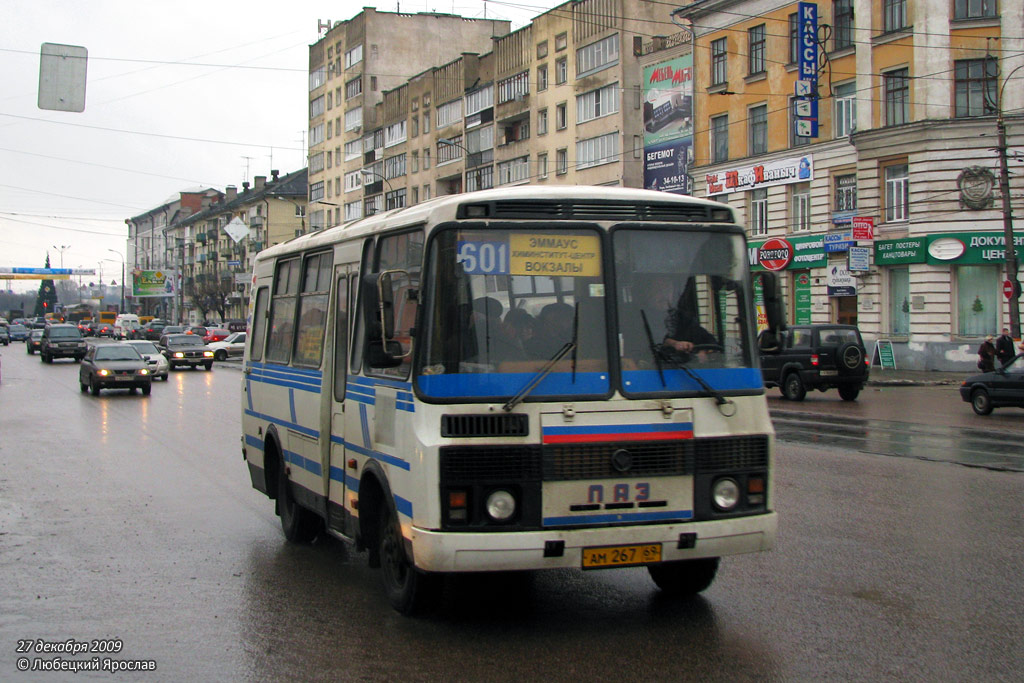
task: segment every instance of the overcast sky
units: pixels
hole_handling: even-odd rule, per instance
[[[103,281],[121,280],[121,255],[126,251],[126,219],[158,206],[184,189],[208,185],[220,189],[278,169],[283,175],[305,166],[303,147],[308,120],[308,46],[318,40],[318,20],[348,20],[366,6],[396,12],[397,3],[237,0],[180,0],[171,4],[140,0],[5,0],[0,32],[0,210],[0,267],[43,267],[48,251],[53,267],[71,268],[103,269]],[[88,50],[86,108],[82,114],[42,110],[37,107],[40,45],[45,42],[81,46]],[[401,2],[403,12],[433,11],[511,20],[515,28],[560,3],[554,0],[530,0],[526,3],[449,0],[448,4]],[[12,281],[13,290],[37,289],[38,281]],[[412,65],[409,76],[428,65]]]

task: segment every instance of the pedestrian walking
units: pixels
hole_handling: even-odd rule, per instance
[[[1001,366],[1006,364],[1015,357],[1014,345],[1014,341],[1009,332],[1009,328],[1004,327],[1000,336],[996,339],[995,346],[996,356]]]
[[[995,367],[995,359],[996,355],[993,335],[988,335],[979,347],[978,352],[979,359],[977,365],[978,369],[984,372],[994,371]]]

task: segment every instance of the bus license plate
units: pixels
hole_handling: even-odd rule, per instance
[[[661,543],[645,544],[584,548],[582,555],[582,569],[588,569],[633,566],[661,562]]]

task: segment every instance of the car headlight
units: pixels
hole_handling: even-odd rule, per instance
[[[106,376],[110,375],[110,371],[106,369],[99,369],[97,374],[101,376]]]
[[[737,506],[740,496],[739,486],[735,480],[730,478],[722,478],[715,482],[712,489],[712,499],[716,508],[722,511],[728,511],[733,509]]]
[[[182,358],[184,357],[184,353],[182,352],[174,352],[173,355],[174,358]]]
[[[139,370],[139,374],[142,375],[147,375],[149,374],[149,370],[145,368]]]
[[[203,352],[204,357],[210,357],[212,358],[214,354],[213,353],[212,351],[204,351],[204,354]]]
[[[516,504],[514,496],[509,492],[505,490],[496,490],[489,495],[486,501],[486,509],[488,514],[494,521],[503,522],[508,520],[515,514]]]

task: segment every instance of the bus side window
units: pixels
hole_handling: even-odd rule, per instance
[[[336,298],[336,324],[334,336],[334,396],[336,401],[343,401],[345,397],[347,348],[348,344],[348,322],[349,298],[348,277],[343,274],[338,276]]]
[[[354,305],[352,309],[354,326],[354,333],[352,337],[350,370],[352,374],[358,374],[361,368],[364,343],[363,304],[359,295],[360,288],[356,285],[364,274],[372,271],[373,238],[368,238],[363,246],[363,252],[360,264],[359,272],[355,274],[352,293],[354,300]]]
[[[263,355],[265,336],[267,311],[269,299],[269,291],[267,287],[260,287],[256,294],[256,301],[253,314],[250,353],[250,359],[254,361],[260,361]]]

